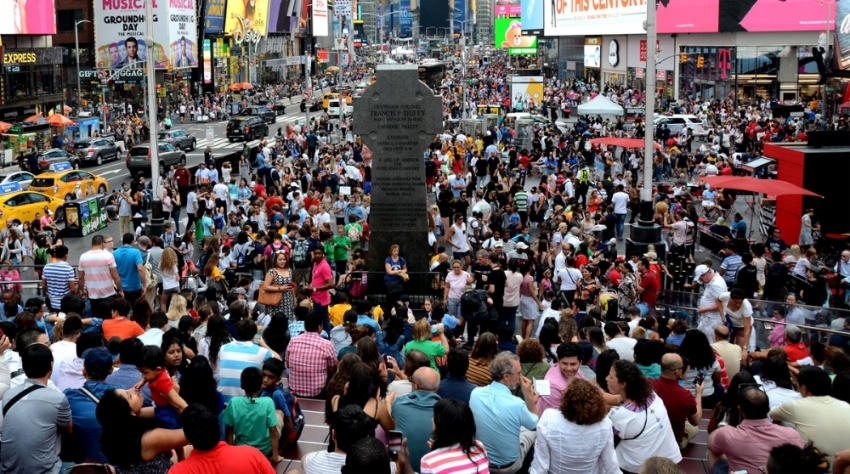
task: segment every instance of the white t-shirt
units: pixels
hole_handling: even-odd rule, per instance
[[[756,332],[755,323],[753,317],[753,311],[751,303],[746,299],[744,299],[742,305],[737,311],[732,311],[728,305],[730,298],[731,292],[723,292],[718,299],[723,303],[726,315],[731,319],[733,327],[743,330],[744,326],[744,320],[749,318],[751,326],[750,339],[748,342],[748,351],[754,351],[756,344]]]
[[[616,452],[620,468],[632,472],[640,472],[643,461],[651,455],[669,458],[675,463],[681,462],[682,456],[668,419],[667,411],[661,398],[653,393],[648,409],[637,412],[630,410],[626,405],[612,408],[608,415],[616,432],[622,440],[616,448]]]
[[[626,192],[619,192],[614,193],[612,197],[612,202],[614,205],[614,214],[626,214],[630,200],[629,196]]]
[[[162,282],[163,286],[163,290],[166,290],[179,287],[178,272],[178,267],[176,266],[169,272],[161,272]]]
[[[574,268],[564,268],[558,272],[558,276],[560,280],[560,291],[572,291],[576,290],[576,283],[583,278],[580,271]]]
[[[705,289],[700,299],[699,306],[701,307],[710,306],[717,303],[716,302],[722,294],[728,291],[726,283],[719,274],[715,274],[712,280],[706,284]],[[717,310],[702,313],[701,318],[706,318],[711,317],[720,319],[721,315]]]
[[[634,362],[634,348],[637,341],[628,337],[618,337],[608,341],[607,347],[616,351],[621,359]]]
[[[227,202],[229,198],[229,190],[228,186],[223,183],[217,183],[213,188],[216,198],[221,200]]]

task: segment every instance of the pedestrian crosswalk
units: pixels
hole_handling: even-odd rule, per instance
[[[269,133],[267,138],[271,138],[276,135],[277,128],[291,124],[295,124],[300,122],[304,122],[304,115],[298,116],[277,116],[275,125],[269,125]],[[223,134],[215,138],[211,146],[212,150],[241,150],[244,142],[238,140],[231,143]],[[198,144],[198,150],[203,151],[206,146],[210,145],[204,137]],[[259,144],[260,140],[259,139],[248,142],[249,147],[253,147]]]

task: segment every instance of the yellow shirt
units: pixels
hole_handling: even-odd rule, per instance
[[[344,313],[353,308],[350,304],[337,304],[332,306],[328,309],[331,325],[335,327],[343,323],[343,319]]]
[[[376,321],[380,323],[382,317],[384,313],[382,308],[380,307],[382,306],[377,306],[373,308],[373,315]]]

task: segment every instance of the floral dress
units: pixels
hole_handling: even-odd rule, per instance
[[[282,293],[281,304],[277,307],[267,307],[267,313],[273,318],[276,316],[283,315],[287,317],[290,324],[295,322],[294,311],[295,304],[293,295],[291,291],[286,291]],[[277,286],[282,286],[292,282],[291,276],[288,272],[284,275],[273,269],[268,271],[267,275],[271,275],[273,276],[271,284]]]
[[[628,274],[624,275],[620,284],[617,289],[618,297],[618,304],[619,318],[625,320],[630,320],[629,309],[634,307],[637,296],[637,287],[635,275],[629,272]]]

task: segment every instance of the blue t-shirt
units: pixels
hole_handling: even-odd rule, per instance
[[[117,269],[122,285],[123,291],[133,291],[142,289],[142,283],[139,273],[138,266],[143,264],[142,254],[139,250],[131,246],[122,246],[113,252]]]
[[[201,220],[202,222],[204,237],[212,237],[213,233],[210,231],[210,227],[214,227],[214,221],[208,216],[204,215]]]
[[[291,417],[291,411],[288,405],[283,387],[276,386],[270,390],[263,389],[261,393],[261,397],[268,397],[272,399],[276,410],[281,410],[285,417]]]
[[[406,264],[405,258],[399,257],[397,261],[393,261],[393,258],[390,256],[385,259],[385,264],[389,264],[391,269],[395,271],[403,269]],[[397,281],[401,279],[401,277],[397,275],[393,275],[385,274],[385,281]]]

